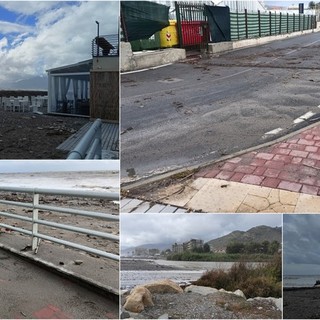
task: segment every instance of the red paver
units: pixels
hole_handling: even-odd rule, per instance
[[[298,192],[301,190],[302,185],[298,183],[287,181],[281,181],[278,186],[280,189],[284,189],[289,191]]]
[[[309,159],[320,160],[320,154],[314,153],[310,153],[308,156]]]
[[[212,170],[205,174],[205,177],[208,178],[212,178],[216,177],[216,176],[220,171],[219,169],[216,169]]]
[[[316,153],[317,152],[319,148],[315,146],[306,146],[305,149],[306,152],[312,152]]]
[[[245,174],[241,173],[235,173],[230,179],[230,181],[239,182],[240,182],[242,178],[243,178]]]
[[[291,151],[291,149],[287,148],[275,148],[273,152],[277,154],[285,155],[289,155]]]
[[[266,168],[264,167],[258,167],[254,170],[253,174],[256,175],[260,176],[264,175],[264,174],[266,170]]]
[[[264,178],[264,177],[259,176],[255,175],[246,175],[242,178],[241,182],[255,185],[260,185],[262,182]]]
[[[292,150],[297,150],[301,151],[305,150],[305,145],[291,144],[290,143],[288,148]]]
[[[226,162],[221,168],[222,170],[233,171],[237,166],[237,164]]]
[[[314,195],[318,195],[319,189],[318,187],[314,186],[307,185],[303,185],[302,188],[301,192],[304,193]]]
[[[315,144],[315,141],[311,140],[303,139],[299,139],[298,144],[302,145],[306,145],[311,146]]]
[[[258,153],[256,156],[256,158],[258,158],[266,160],[271,160],[274,156],[273,154],[267,153]]]
[[[307,130],[283,142],[276,143],[272,146],[248,153],[211,166],[209,170],[205,171],[204,175],[202,171],[198,173],[206,178],[214,177],[220,179],[256,185],[273,188],[277,188],[296,192],[300,192],[315,195],[320,195],[320,124],[318,126]]]
[[[33,317],[34,317],[37,319],[70,319],[70,317],[63,313],[59,308],[52,305],[49,305],[44,308],[40,310],[33,313]]]
[[[253,173],[256,168],[255,166],[241,165],[240,165],[233,171],[247,174],[249,174]]]
[[[281,171],[277,169],[268,168],[264,173],[265,176],[268,177],[273,178],[277,178],[279,175]]]
[[[234,172],[230,171],[221,171],[215,178],[224,180],[228,180],[233,176]]]
[[[277,188],[281,180],[276,178],[267,177],[262,181],[261,186],[272,188]]]

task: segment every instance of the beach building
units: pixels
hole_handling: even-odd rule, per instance
[[[92,41],[92,58],[84,61],[47,70],[48,74],[48,113],[76,115],[81,116],[87,116],[91,118],[100,118],[105,120],[119,122],[119,44],[118,35],[107,35],[105,36],[97,36]]]

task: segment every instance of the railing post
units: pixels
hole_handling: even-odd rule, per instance
[[[245,27],[246,35],[246,39],[248,39],[248,22],[247,9],[245,9]]]
[[[269,34],[271,37],[272,33],[272,14],[270,10],[269,12]]]
[[[259,9],[258,12],[258,20],[259,34],[260,39],[261,37],[261,14]]]
[[[33,222],[37,220],[38,220],[38,209],[34,207],[38,205],[39,205],[39,195],[38,193],[34,193],[33,196],[33,202],[32,221],[32,250],[35,251],[37,250],[38,246],[38,238],[33,235],[38,233],[38,223]]]
[[[289,32],[289,15],[287,12],[287,35]]]
[[[282,18],[282,14],[280,11],[279,22],[279,33],[281,36],[281,30]]]

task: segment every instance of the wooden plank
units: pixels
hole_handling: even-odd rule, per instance
[[[179,207],[170,206],[172,205],[168,205],[160,212],[163,213],[174,213],[178,208]]]
[[[125,206],[125,205],[133,199],[129,198],[124,198],[122,199],[121,200],[121,208]]]
[[[176,213],[187,213],[187,210],[182,208],[177,208],[179,209],[174,212]]]
[[[159,213],[164,209],[165,205],[155,204],[155,205],[151,207],[148,211],[145,212],[147,213]]]
[[[133,200],[128,203],[123,207],[122,208],[121,212],[125,213],[129,213],[137,207],[138,207],[138,205],[142,203],[142,201],[138,199],[131,199]]]
[[[147,212],[150,208],[151,204],[150,202],[143,202],[143,203],[139,205],[136,209],[132,210],[131,213],[143,213]]]

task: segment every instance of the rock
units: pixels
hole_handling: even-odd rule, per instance
[[[268,301],[275,305],[276,308],[282,312],[283,311],[282,298],[266,297],[268,298],[262,297],[256,297],[254,298],[249,299],[246,301],[255,301],[253,300],[260,301]]]
[[[246,297],[243,292],[239,289],[233,292],[234,294],[243,298],[246,299]]]
[[[84,262],[81,260],[75,260],[74,263],[76,265],[80,265]]]
[[[214,293],[218,292],[220,291],[214,288],[202,286],[189,285],[185,290],[185,292],[190,292],[197,293],[203,295],[213,294]]]
[[[164,314],[162,315],[157,319],[169,319],[169,315],[168,314]]]
[[[126,299],[126,301],[124,305],[124,309],[130,312],[132,312],[139,313],[143,311],[145,307],[154,305],[153,303],[151,294],[149,290],[143,286],[138,286],[131,290],[130,294]]]
[[[125,319],[130,318],[130,313],[129,313],[125,311],[121,313],[120,319]]]
[[[164,280],[155,281],[155,282],[144,285],[144,287],[148,289],[151,293],[161,293],[159,294],[168,293],[183,293],[183,290],[179,285],[172,281],[168,279],[164,279]]]

